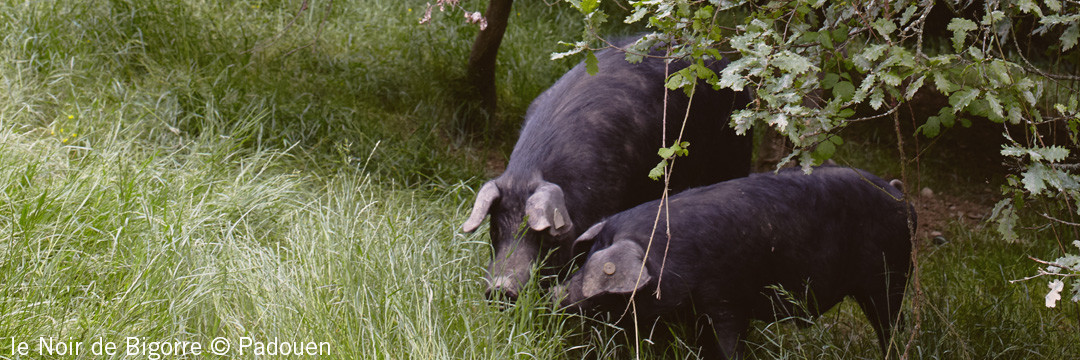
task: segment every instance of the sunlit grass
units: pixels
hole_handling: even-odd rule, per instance
[[[633,338],[602,322],[555,312],[534,283],[510,309],[483,299],[481,274],[490,254],[485,228],[470,236],[457,233],[490,156],[502,157],[525,110],[534,97],[573,64],[547,60],[559,40],[573,40],[579,33],[577,13],[568,7],[518,2],[499,58],[500,120],[485,144],[458,138],[453,126],[461,111],[456,96],[474,29],[449,11],[427,26],[418,24],[422,1],[314,1],[301,13],[298,1],[221,2],[112,0],[96,2],[33,1],[0,3],[0,269],[0,358],[12,358],[11,338],[32,343],[32,359],[40,337],[91,344],[99,339],[121,343],[121,351],[111,357],[82,352],[76,359],[124,358],[124,340],[210,342],[221,336],[237,345],[244,336],[266,341],[330,342],[328,358],[393,359],[528,359],[625,358],[637,354]],[[1000,244],[986,231],[956,227],[951,243],[923,252],[925,302],[922,328],[914,346],[919,358],[1048,358],[1077,356],[1075,311],[1041,308],[1041,283],[1007,284],[1031,272],[1024,254],[1052,257],[1052,248]],[[874,335],[857,307],[846,302],[805,329],[789,324],[754,324],[746,349],[757,358],[877,358]],[[678,333],[674,345],[641,343],[644,358],[692,358],[692,342]],[[480,10],[486,3],[474,0],[463,5]],[[253,358],[234,349],[225,357]],[[898,343],[906,345],[909,332],[900,332]]]

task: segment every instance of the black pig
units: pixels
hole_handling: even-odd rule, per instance
[[[783,316],[816,316],[851,295],[871,322],[883,351],[901,307],[910,266],[911,247],[908,220],[915,226],[915,212],[903,198],[899,181],[887,182],[865,171],[840,167],[820,167],[807,176],[798,169],[786,169],[776,174],[765,173],[686,191],[671,197],[666,211],[670,212],[670,241],[666,234],[665,219],[668,214],[662,214],[650,247],[649,241],[660,204],[658,199],[610,217],[588,229],[574,244],[575,250],[589,249],[583,266],[571,276],[565,287],[555,288],[564,305],[576,311],[623,313],[633,293],[638,321],[696,324],[703,355],[707,358],[739,357],[739,341],[746,333],[751,319],[774,320]],[[806,311],[795,309],[778,288],[804,302]]]
[[[488,213],[492,215],[490,235],[494,250],[487,276],[489,297],[497,293],[514,300],[538,258],[557,248],[548,258],[547,274],[571,263],[570,244],[578,235],[605,216],[660,197],[663,183],[648,178],[647,174],[661,159],[656,155],[664,136],[665,60],[650,57],[637,64],[629,64],[621,51],[605,50],[597,53],[599,73],[590,77],[579,63],[531,104],[518,140],[503,174],[485,183],[479,191],[471,214],[462,227],[463,232],[476,231]],[[688,118],[683,139],[690,143],[690,156],[678,159],[671,181],[671,189],[678,190],[748,175],[752,142],[749,136],[739,136],[727,125],[732,111],[743,107],[750,101],[746,94],[728,90],[718,91],[701,82],[697,88],[687,116],[688,97],[681,91],[667,91],[666,137],[669,144],[678,137],[684,116]],[[687,66],[686,62],[674,62],[669,71],[673,72]],[[720,60],[708,64],[715,72],[723,68]]]

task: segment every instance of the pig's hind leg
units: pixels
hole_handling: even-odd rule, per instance
[[[900,282],[899,287],[895,284],[889,284],[886,289],[882,289],[874,294],[864,294],[853,296],[877,334],[879,345],[884,356],[891,352],[896,353],[895,342],[890,350],[890,345],[894,324],[900,323],[900,311],[904,295],[904,282]]]

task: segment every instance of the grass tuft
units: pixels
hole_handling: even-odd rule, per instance
[[[590,319],[555,312],[534,283],[515,305],[506,308],[483,299],[481,275],[491,252],[485,230],[467,236],[457,232],[491,159],[506,155],[528,103],[574,63],[548,61],[559,40],[573,40],[581,33],[579,14],[569,6],[527,2],[516,3],[499,61],[500,123],[493,124],[484,142],[472,143],[456,135],[453,125],[462,108],[458,101],[467,53],[477,30],[454,12],[438,13],[430,25],[418,25],[425,1],[311,1],[303,12],[298,1],[111,0],[92,2],[46,1],[0,3],[0,269],[0,358],[11,357],[10,338],[35,344],[40,337],[83,343],[82,359],[125,356],[94,356],[85,349],[95,341],[195,341],[207,346],[218,336],[231,340],[234,347],[226,358],[257,358],[236,348],[241,338],[329,343],[328,358],[523,359],[629,358],[693,358],[695,349],[684,330],[651,329],[672,343],[641,341],[610,325],[612,319]],[[952,224],[949,243],[922,252],[926,313],[914,350],[918,358],[1078,358],[1076,310],[1042,308],[1042,283],[1007,283],[1032,272],[1025,255],[1053,259],[1055,248],[1036,244],[1001,244],[988,230]],[[875,335],[853,303],[845,303],[801,329],[790,323],[756,323],[747,343],[752,358],[877,358]],[[890,171],[888,150],[875,150],[854,161]],[[613,24],[610,33],[632,33],[635,29]],[[482,10],[484,1],[465,1],[466,9]],[[910,333],[901,331],[896,342],[904,346]]]

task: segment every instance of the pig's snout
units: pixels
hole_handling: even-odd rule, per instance
[[[489,300],[503,300],[514,301],[517,299],[519,292],[519,284],[509,276],[500,276],[492,279],[485,293]]]
[[[569,290],[568,286],[564,284],[560,284],[551,288],[548,293],[549,298],[553,305],[557,308],[567,308],[572,303],[569,299]]]

